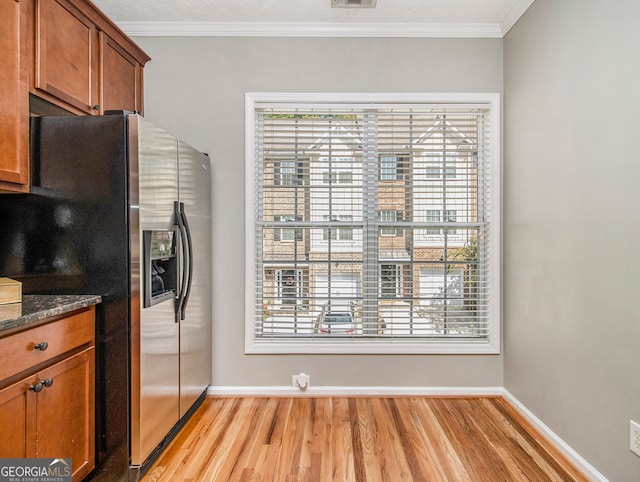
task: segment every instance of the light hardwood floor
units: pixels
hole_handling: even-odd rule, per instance
[[[191,481],[195,482],[258,481],[268,482],[329,481],[386,482],[435,481],[583,481],[587,480],[543,440],[511,406],[501,398],[347,397],[302,398],[208,398],[144,477],[143,482]]]

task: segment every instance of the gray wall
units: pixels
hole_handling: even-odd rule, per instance
[[[629,452],[629,418],[640,422],[640,342],[639,289],[640,257],[640,156],[638,148],[640,133],[640,3],[636,0],[537,0],[504,39],[505,123],[504,182],[504,291],[505,387],[607,478],[616,482],[640,480],[640,458]]]
[[[135,39],[152,58],[145,71],[145,117],[178,135],[197,148],[210,154],[213,160],[213,213],[214,225],[213,248],[213,292],[214,339],[213,386],[290,386],[292,373],[310,373],[313,386],[498,387],[503,385],[503,361],[501,355],[479,356],[429,356],[248,355],[244,355],[244,224],[245,188],[244,183],[244,95],[246,91],[308,92],[502,92],[502,41],[498,39],[322,39],[300,38],[159,38],[143,37]]]

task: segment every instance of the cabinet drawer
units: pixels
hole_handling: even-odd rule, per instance
[[[38,364],[46,361],[80,346],[90,343],[94,340],[94,324],[95,308],[91,307],[55,321],[16,333],[0,339],[0,380],[10,377]],[[42,348],[46,342],[46,349],[35,348],[39,343]]]

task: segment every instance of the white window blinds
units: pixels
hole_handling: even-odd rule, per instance
[[[492,255],[494,207],[492,181],[496,174],[492,154],[492,105],[391,104],[260,104],[253,104],[252,149],[253,190],[252,209],[252,277],[247,295],[252,297],[248,325],[252,346],[275,344],[330,346],[401,346],[404,341],[428,345],[490,345],[497,332],[492,325],[498,321],[493,297],[498,297]]]

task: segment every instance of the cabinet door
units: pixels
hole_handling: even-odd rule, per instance
[[[35,0],[35,69],[32,87],[33,93],[64,107],[75,113],[97,114],[100,109],[97,96],[98,80],[96,73],[97,32],[93,22],[65,0]]]
[[[35,392],[31,392],[29,388],[37,383],[36,377],[33,375],[1,390],[0,391],[0,437],[0,457],[5,458],[30,458],[35,457],[36,437],[36,399]]]
[[[142,112],[142,66],[118,44],[104,32],[100,32],[101,60],[100,64],[102,101],[101,102],[102,112],[109,110],[125,110]]]
[[[0,63],[2,67],[0,71],[0,191],[13,191],[24,192],[28,191],[28,97],[26,36],[26,0],[0,0]]]
[[[73,470],[73,481],[80,480],[92,470],[95,464],[94,431],[94,348],[92,347],[39,372],[38,377],[45,386],[37,395],[37,414],[36,421],[38,442],[37,456],[45,458],[72,458]],[[46,387],[47,380],[51,380],[51,385]]]

